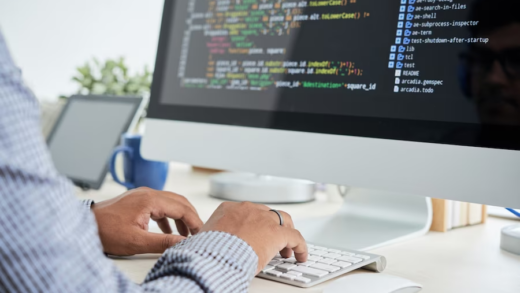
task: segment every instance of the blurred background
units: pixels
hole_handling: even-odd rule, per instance
[[[60,97],[66,97],[76,93],[93,93],[128,94],[137,93],[146,95],[154,65],[161,19],[163,1],[159,0],[27,0],[0,0],[0,28],[3,32],[16,63],[22,69],[24,78],[28,86],[32,89],[39,100],[44,103],[55,103]]]

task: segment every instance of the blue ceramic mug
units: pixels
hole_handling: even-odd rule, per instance
[[[155,161],[151,161],[143,159],[140,153],[141,140],[142,136],[127,133],[122,135],[122,145],[115,149],[110,160],[110,171],[113,178],[116,182],[130,189],[141,187],[147,187],[158,190],[162,190],[166,182],[168,171],[168,163]],[[121,181],[118,177],[115,170],[115,164],[116,158],[119,153],[124,153],[124,181]]]

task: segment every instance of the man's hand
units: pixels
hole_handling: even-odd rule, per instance
[[[168,248],[184,239],[189,233],[194,234],[198,233],[203,224],[194,207],[182,196],[169,192],[158,191],[147,188],[138,188],[127,192],[115,198],[95,204],[92,207],[97,222],[100,237],[105,253],[116,255],[130,255],[142,253],[162,253]],[[148,232],[148,224],[150,219],[155,220],[164,234],[160,234]],[[174,218],[177,229],[182,236],[174,235],[167,218]]]
[[[269,261],[279,252],[286,258],[292,256],[293,250],[296,259],[300,262],[305,262],[307,259],[307,248],[306,243],[299,231],[295,229],[291,218],[287,213],[280,211],[284,219],[284,226],[279,225],[280,221],[278,215],[270,210],[267,206],[246,202],[241,203],[227,202],[221,204],[213,214],[206,224],[202,227],[201,231],[222,231],[237,236],[249,244],[259,257],[257,273],[266,266]]]

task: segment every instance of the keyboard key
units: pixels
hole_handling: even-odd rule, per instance
[[[324,255],[321,257],[332,258],[334,259],[342,256],[341,254],[333,253],[328,253]]]
[[[354,264],[358,263],[363,261],[363,259],[355,257],[349,256],[343,256],[336,259],[340,261],[350,262]]]
[[[266,272],[266,274],[278,277],[280,277],[283,273],[279,271],[274,270],[270,270]]]
[[[336,259],[328,258],[324,258],[322,259],[317,261],[317,263],[331,264],[332,263],[337,262],[337,260]]]
[[[268,264],[272,266],[276,266],[284,263],[282,261],[272,260],[268,263]]]
[[[320,278],[328,274],[328,272],[326,271],[312,268],[303,266],[298,266],[294,268],[291,270],[295,271],[303,273],[303,274],[308,276]],[[272,272],[270,271],[269,271],[267,272]]]
[[[314,245],[312,244],[307,243],[307,247],[310,248],[314,247]]]
[[[352,265],[353,264],[349,262],[339,261],[331,264],[333,266],[337,266],[343,268],[347,267]]]
[[[308,253],[311,254],[309,253],[316,251],[313,249],[308,249]]]
[[[316,250],[310,253],[308,254],[312,255],[316,255],[319,256],[327,254],[329,252],[322,250]]]
[[[340,253],[341,251],[337,249],[328,249],[329,252],[336,253]]]
[[[303,277],[299,276],[301,277],[297,277],[293,280],[295,281],[304,283],[308,283],[312,280],[311,279]]]
[[[262,271],[264,273],[265,273],[270,270],[274,269],[274,266],[267,265]]]
[[[355,253],[344,251],[339,252],[343,255],[351,256],[355,256]]]
[[[293,257],[290,258],[282,259],[283,262],[288,263],[295,263],[298,261]]]
[[[360,254],[356,254],[355,257],[358,257],[363,259],[366,260],[370,259],[370,256]]]
[[[289,274],[285,273],[287,274],[283,274],[279,277],[290,280],[294,280],[296,276]]]
[[[279,270],[283,270],[281,271],[285,270],[287,271],[295,267],[296,267],[296,265],[291,263],[286,263],[278,265],[275,267]]]
[[[316,263],[313,261],[306,261],[308,262],[298,263],[300,262],[296,263],[297,265],[306,266],[306,267],[311,266],[309,265]]]
[[[331,273],[341,269],[340,267],[329,265],[320,263],[316,263],[312,265],[309,267],[326,271],[331,272]]]
[[[286,274],[290,274],[296,276],[302,276],[302,273],[294,271],[290,271]]]
[[[325,247],[318,246],[314,246],[315,251],[316,250],[321,250],[326,251],[329,250]]]
[[[323,258],[321,257],[313,255],[311,255],[307,257],[308,261],[312,261],[315,262]]]

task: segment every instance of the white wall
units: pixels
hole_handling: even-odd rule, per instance
[[[163,0],[0,0],[0,28],[3,32],[15,61],[22,70],[26,82],[40,99],[53,100],[62,94],[74,94],[78,87],[71,81],[77,67],[94,57],[102,59],[125,56],[132,71],[141,70],[145,64],[152,70],[154,65],[162,12]]]

